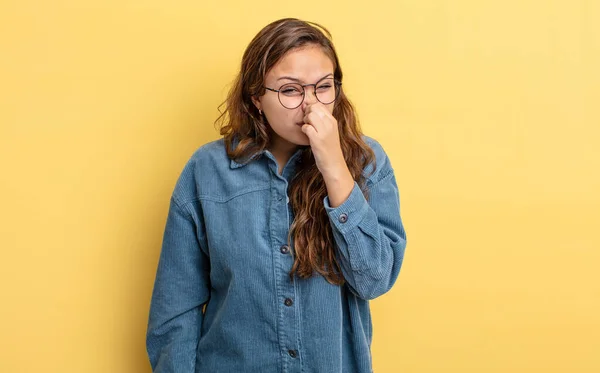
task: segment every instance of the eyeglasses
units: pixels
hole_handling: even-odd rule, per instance
[[[341,90],[342,83],[330,77],[326,77],[314,84],[287,83],[281,86],[279,90],[271,88],[265,87],[267,90],[278,93],[278,98],[283,107],[290,109],[294,109],[300,106],[303,102],[305,98],[305,87],[312,86],[314,87],[314,94],[318,101],[326,105],[333,103],[338,97]]]

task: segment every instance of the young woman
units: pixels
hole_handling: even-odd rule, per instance
[[[268,25],[254,37],[244,53],[240,72],[228,97],[220,120],[222,139],[201,146],[186,164],[173,191],[151,303],[147,337],[147,351],[154,372],[194,373],[236,372],[271,373],[279,372],[366,373],[372,371],[371,357],[372,325],[368,301],[387,292],[398,278],[406,245],[406,235],[400,215],[399,194],[391,162],[378,142],[360,132],[355,112],[342,87],[342,71],[328,31],[319,25],[295,19],[282,19]]]

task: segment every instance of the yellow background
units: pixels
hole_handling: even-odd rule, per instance
[[[150,372],[144,341],[149,303],[171,190],[185,162],[198,146],[219,136],[212,125],[247,43],[265,24],[282,17],[293,16],[322,23],[332,31],[346,77],[343,85],[358,109],[364,131],[381,142],[390,155],[397,174],[408,244],[403,270],[393,291],[372,302],[374,329],[373,353],[375,373],[412,372],[600,372],[600,109],[600,3],[596,0],[539,0],[469,1],[413,0],[352,3],[345,1],[260,1],[2,0],[0,7],[0,372]]]

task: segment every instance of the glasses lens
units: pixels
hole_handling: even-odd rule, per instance
[[[304,96],[304,88],[300,84],[290,83],[282,86],[279,91],[279,100],[283,106],[289,109],[293,109],[297,107],[302,103]]]
[[[334,79],[327,79],[320,82],[316,87],[316,94],[317,98],[321,103],[325,104],[329,104],[335,101],[339,93],[339,85],[334,84]]]

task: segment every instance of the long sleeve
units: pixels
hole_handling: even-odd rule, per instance
[[[196,353],[203,317],[201,306],[208,301],[210,293],[209,276],[209,259],[201,248],[198,239],[198,224],[198,216],[195,221],[186,207],[179,204],[175,197],[172,196],[164,233],[162,247],[151,301],[146,341],[147,350],[153,371],[159,373],[195,373]]]
[[[389,291],[398,277],[403,260],[406,244],[406,235],[400,215],[399,193],[393,170],[386,156],[383,163],[377,175],[376,180],[366,183],[369,190],[369,202],[364,196],[356,182],[350,195],[344,203],[334,209],[330,206],[328,197],[324,197],[324,204],[332,227],[334,238],[338,248],[338,260],[343,274],[350,289],[354,294],[363,299],[373,299]]]

